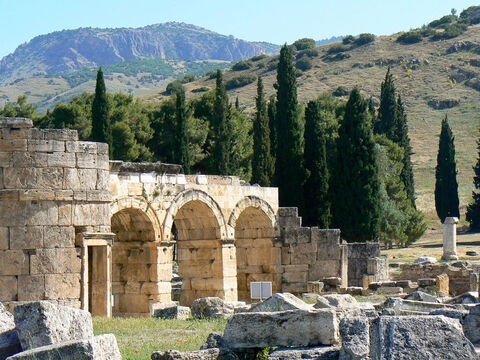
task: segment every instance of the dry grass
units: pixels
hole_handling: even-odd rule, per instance
[[[93,319],[95,334],[111,333],[115,334],[123,360],[148,360],[154,351],[174,349],[182,351],[198,350],[205,341],[211,332],[218,332],[223,333],[227,321],[222,319],[202,320],[164,320],[149,318],[104,318],[97,317]]]

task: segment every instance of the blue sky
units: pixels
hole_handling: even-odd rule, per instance
[[[480,1],[452,0],[335,0],[182,0],[0,0],[0,58],[14,51],[17,46],[36,36],[54,31],[82,27],[137,27],[169,21],[179,21],[198,25],[226,35],[230,35],[247,40],[261,40],[279,44],[290,43],[299,38],[310,37],[317,40],[334,36],[367,32],[379,35],[389,34],[419,26],[448,13],[453,7],[459,11],[472,5],[480,5]]]

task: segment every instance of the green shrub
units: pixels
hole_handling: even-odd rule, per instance
[[[357,46],[361,46],[375,41],[375,35],[370,33],[361,33],[358,38],[355,39],[354,44]]]
[[[233,65],[231,69],[234,71],[238,71],[250,69],[253,65],[251,61],[247,60],[241,60]]]
[[[336,97],[348,96],[350,92],[343,86],[338,86],[337,89],[332,92],[332,95]]]
[[[337,44],[330,46],[331,47],[327,50],[327,54],[335,54],[349,50],[349,47],[341,44]]]
[[[439,19],[433,21],[428,24],[428,27],[435,28],[444,28],[450,24],[454,23],[457,21],[457,17],[454,15],[446,15]]]
[[[229,80],[225,83],[225,88],[228,90],[244,86],[249,84],[255,81],[256,80],[256,76],[252,74],[244,74],[237,76]]]
[[[268,56],[264,54],[260,54],[260,55],[255,56],[250,59],[250,61],[255,62],[266,58]]]
[[[351,55],[341,52],[334,55],[332,53],[331,55],[327,55],[324,57],[324,61],[330,62],[335,61],[340,61],[352,57],[350,56]]]
[[[191,74],[188,74],[183,77],[182,82],[182,83],[186,84],[185,83],[193,82],[195,79],[195,75]]]
[[[460,12],[459,20],[463,22],[464,23],[470,24],[472,25],[480,23],[480,6],[472,6]]]
[[[312,62],[310,58],[305,56],[305,57],[300,58],[296,63],[296,68],[301,70],[304,71],[311,69],[313,65],[312,66]]]
[[[216,77],[216,71],[209,71],[204,75],[209,79],[215,79]]]
[[[403,44],[412,44],[417,43],[422,41],[423,37],[420,31],[416,30],[412,30],[407,32],[406,32],[399,36],[396,41]]]
[[[167,85],[165,93],[168,95],[171,95],[176,93],[182,89],[183,89],[182,80],[176,80],[172,82],[171,82]]]
[[[316,44],[315,45],[315,40],[310,38],[303,38],[298,40],[297,40],[292,44],[294,48],[298,51],[302,50],[315,48]]]
[[[346,36],[342,39],[342,43],[345,45],[354,43],[355,41],[355,37],[352,35],[348,35]]]
[[[203,87],[196,88],[191,90],[192,93],[196,93],[205,92],[211,90],[207,87],[203,86]]]
[[[310,49],[306,49],[298,52],[297,57],[297,59],[300,59],[302,57],[307,56],[311,58],[316,57],[320,54],[316,48],[312,48]]]
[[[434,40],[449,39],[454,38],[462,34],[466,31],[468,26],[465,24],[456,23],[448,26],[447,26],[443,32],[436,32],[436,34],[431,38]]]

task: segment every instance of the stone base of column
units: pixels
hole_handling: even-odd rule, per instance
[[[444,254],[441,259],[443,260],[450,261],[454,260],[458,260],[458,256],[454,254]]]

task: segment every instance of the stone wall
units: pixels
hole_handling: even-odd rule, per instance
[[[280,231],[280,235],[275,246],[281,248],[281,265],[279,269],[281,276],[281,288],[283,292],[300,293],[307,292],[307,281],[315,281],[330,277],[336,277],[341,279],[341,285],[347,286],[347,250],[346,245],[341,244],[340,233],[338,229],[325,230],[314,227],[301,227],[301,219],[298,215],[297,208],[279,208],[278,215],[278,224]]]
[[[75,244],[76,232],[110,232],[110,221],[109,204],[111,200],[109,189],[109,169],[108,148],[106,144],[78,141],[77,132],[72,130],[42,130],[33,128],[31,120],[19,118],[11,119],[0,117],[0,301],[26,301],[44,299],[76,307],[81,307],[82,249]]]
[[[380,245],[376,242],[367,242],[365,243],[348,243],[348,286],[365,287],[368,287],[368,283],[381,281],[389,279],[388,266],[388,258],[380,255]]]

